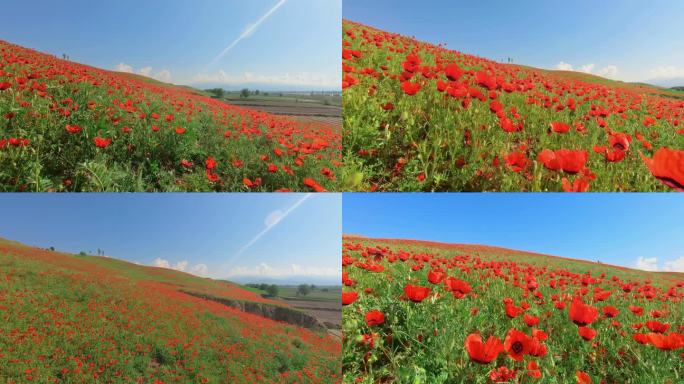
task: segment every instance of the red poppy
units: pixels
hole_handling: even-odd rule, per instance
[[[304,185],[305,185],[310,188],[316,192],[326,192],[327,190],[320,185],[313,179],[309,178],[305,178],[303,181]]]
[[[414,95],[421,89],[421,85],[417,83],[413,83],[409,81],[404,81],[401,86],[404,93],[410,96]]]
[[[429,287],[415,286],[408,283],[404,288],[404,293],[408,299],[414,302],[421,302],[430,294],[431,290]]]
[[[212,173],[210,169],[206,169],[205,174],[206,172],[206,176],[209,182],[214,183],[218,182],[219,180],[219,175],[214,173]]]
[[[99,148],[105,148],[109,146],[111,144],[112,140],[112,139],[107,138],[95,137],[93,140],[94,144]]]
[[[205,162],[206,169],[209,170],[213,170],[217,164],[217,163],[213,157],[209,156]]]
[[[586,192],[589,187],[589,180],[584,177],[577,177],[572,183],[566,178],[562,178],[562,187],[565,192]]]
[[[528,371],[527,372],[528,376],[535,378],[541,378],[542,375],[540,370],[539,369],[537,362],[533,360],[531,360],[530,362],[529,360],[527,367]]]
[[[380,311],[376,310],[372,310],[372,311],[367,312],[365,316],[366,322],[368,326],[375,326],[383,324],[385,319],[384,314]]]
[[[177,127],[175,130],[176,133],[180,135],[184,134],[186,131],[186,129],[181,127]]]
[[[609,142],[611,147],[616,150],[625,151],[629,150],[629,148],[632,138],[630,135],[624,133],[614,132],[609,135]]]
[[[515,369],[510,369],[505,366],[500,366],[490,372],[489,376],[492,382],[497,383],[506,383],[510,382],[516,378],[519,372]]]
[[[647,337],[650,343],[657,348],[663,350],[676,350],[684,347],[684,334],[681,334],[672,332],[666,335],[661,334],[657,333],[649,333]]]
[[[394,104],[390,102],[388,102],[382,106],[383,110],[388,111],[393,110],[394,108]]]
[[[449,64],[445,69],[445,73],[448,79],[452,81],[456,81],[463,75],[464,71],[456,64]]]
[[[669,328],[671,324],[663,323],[654,320],[650,320],[645,323],[646,327],[650,329],[653,332],[658,333],[662,333],[666,332]]]
[[[586,340],[591,340],[597,335],[597,331],[593,329],[586,327],[582,326],[578,328],[578,332],[581,337]]]
[[[496,359],[500,353],[505,349],[500,339],[499,339],[491,335],[484,344],[481,337],[479,334],[469,334],[465,340],[465,348],[471,360],[480,364],[487,364]]]
[[[586,151],[580,150],[575,150],[561,149],[554,151],[545,148],[538,156],[538,160],[548,169],[553,170],[562,170],[568,173],[577,173],[583,170],[588,159],[588,155]]]
[[[558,133],[567,133],[570,129],[570,125],[562,122],[551,122],[550,125],[552,131]]]
[[[71,125],[67,124],[65,128],[65,129],[68,133],[73,134],[80,132],[83,129],[77,125]]]
[[[439,270],[430,270],[430,271],[427,276],[429,282],[433,284],[439,284],[446,276],[446,275],[443,271]]]
[[[508,154],[505,158],[505,160],[510,169],[516,172],[520,172],[524,170],[528,164],[528,160],[524,152],[513,152]]]
[[[244,178],[243,180],[243,184],[247,187],[251,189],[255,189],[261,186],[262,182],[262,178],[258,177],[253,181],[248,178]]]
[[[598,309],[590,305],[584,304],[579,297],[575,297],[569,309],[569,315],[571,320],[576,324],[581,326],[585,326],[590,324],[597,319],[598,315]]]
[[[609,305],[604,307],[603,308],[603,312],[604,316],[609,317],[607,318],[612,318],[616,316],[620,313],[620,311],[614,307]]]
[[[467,282],[458,279],[454,277],[450,277],[445,280],[446,290],[463,295],[470,293],[472,290],[471,286]]]
[[[516,317],[524,311],[523,309],[512,304],[506,302],[505,307],[505,312],[508,318],[514,318]]]
[[[577,384],[591,384],[592,381],[591,380],[590,376],[586,373],[582,371],[578,371],[577,370],[576,375]]]
[[[642,307],[630,305],[628,308],[630,311],[636,315],[640,316],[641,315],[644,313],[644,308]]]
[[[523,319],[527,326],[532,327],[538,324],[539,322],[540,321],[538,317],[526,314],[525,314],[523,318]]]
[[[654,176],[664,184],[680,191],[684,191],[684,151],[673,150],[666,148],[659,148],[656,152],[651,160],[640,153],[642,159]]]
[[[647,344],[650,342],[648,336],[645,334],[640,333],[636,333],[632,336],[635,341],[640,344]]]
[[[347,305],[351,304],[357,300],[358,298],[358,293],[354,292],[343,292],[342,295],[342,303],[343,305]]]
[[[519,331],[515,329],[510,329],[504,341],[504,348],[505,350],[511,358],[517,361],[522,361],[525,355],[529,353],[531,347],[532,341],[530,337],[524,333]]]

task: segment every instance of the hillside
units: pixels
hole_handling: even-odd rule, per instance
[[[443,383],[533,382],[554,383],[584,382],[602,383],[676,383],[684,374],[681,361],[684,344],[684,274],[647,272],[585,261],[479,245],[449,244],[411,240],[379,239],[345,236],[343,242],[344,324],[343,366],[345,383],[416,382]]]
[[[344,188],[356,190],[428,191],[665,191],[684,188],[684,101],[680,92],[643,84],[624,83],[582,73],[544,70],[521,65],[503,64],[349,21],[343,21]]]
[[[280,301],[270,300],[232,283],[202,278],[172,270],[142,266],[110,258],[67,254],[31,247],[0,238],[0,377],[10,383],[29,382],[60,382],[64,383],[107,382],[171,383],[176,382],[331,383],[340,381],[340,340],[326,333],[312,318]]]
[[[336,170],[340,165],[341,135],[336,127],[320,122],[305,122],[226,104],[187,87],[175,86],[137,75],[107,71],[63,60],[0,40],[0,191],[273,191],[277,190],[318,191],[335,188]]]

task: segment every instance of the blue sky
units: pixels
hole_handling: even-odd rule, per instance
[[[200,275],[238,280],[285,279],[325,281],[337,284],[340,278],[341,240],[341,194],[248,194],[0,194],[0,237],[42,247],[54,246],[58,250],[75,253],[82,251],[96,252],[99,247],[109,256],[142,264],[172,267]]]
[[[402,194],[345,194],[343,204],[343,233],[382,238],[396,238],[438,241],[452,243],[483,244],[601,262],[642,269],[677,270],[684,273],[684,198],[678,194],[621,194],[601,193],[597,194],[507,193],[503,194],[463,193],[439,194],[406,193]]]
[[[614,0],[600,1],[590,0],[556,1],[539,0],[523,1],[498,0],[480,1],[428,0],[418,2],[411,0],[344,0],[343,17],[388,31],[416,37],[420,40],[435,43],[447,43],[449,48],[497,60],[512,57],[516,63],[545,68],[557,68],[561,62],[564,69],[584,70],[625,81],[663,80],[671,77],[684,78],[684,29],[682,25],[684,2],[673,0]]]
[[[102,68],[130,70],[180,84],[193,84],[202,81],[227,84],[260,83],[263,87],[301,86],[315,88],[340,88],[341,0],[143,0],[96,1],[84,0],[55,1],[49,0],[3,1],[0,39],[60,56],[65,52],[72,60]],[[244,34],[245,38],[241,40],[222,58],[212,63],[221,52]],[[264,21],[254,28],[249,27],[268,14]]]

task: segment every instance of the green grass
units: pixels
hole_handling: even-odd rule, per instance
[[[232,284],[193,277],[179,272],[139,266],[115,260],[88,256],[84,257],[41,250],[0,239],[0,381],[10,383],[39,382],[81,383],[88,382],[116,383],[135,382],[164,383],[180,382],[205,383],[239,382],[256,383],[334,383],[340,381],[339,342],[323,334],[276,322],[181,293],[180,289],[191,287],[202,289],[218,297],[237,299],[261,298]]]
[[[343,25],[344,57],[343,189],[357,191],[450,191],[555,192],[564,190],[563,178],[570,183],[586,183],[589,191],[665,191],[672,190],[653,176],[639,154],[650,157],[662,147],[678,151],[684,150],[684,134],[680,100],[671,97],[677,93],[651,86],[634,85],[576,72],[550,71],[517,65],[502,64],[346,21]],[[560,150],[585,151],[587,160],[579,172],[556,170],[547,167],[539,158],[543,150]],[[625,149],[611,144],[611,137],[617,133],[629,136],[630,143]],[[456,81],[449,81],[445,67],[455,63],[463,72]],[[525,161],[518,170],[506,162],[511,153],[523,154]],[[567,123],[571,128],[565,133],[551,132],[550,123]],[[418,84],[421,88],[413,95],[406,93],[401,85]],[[624,158],[608,157],[605,150],[620,151]],[[478,74],[495,80],[492,84],[477,80]],[[492,108],[494,100],[503,107],[497,115]],[[421,61],[412,69],[411,53]],[[505,130],[503,121],[509,121],[514,129]],[[677,176],[678,168],[670,165],[668,171]],[[654,123],[645,124],[646,119],[654,118]]]
[[[333,171],[339,166],[341,136],[332,127],[314,122],[306,123],[234,106],[214,100],[191,88],[169,85],[141,76],[111,72],[62,60],[28,49],[0,41],[0,85],[0,191],[59,191],[114,192],[233,191],[237,192],[286,190],[303,191],[335,189],[336,179]]]
[[[343,328],[344,334],[343,361],[344,383],[490,383],[490,374],[495,369],[503,366],[516,371],[514,383],[574,383],[577,370],[588,373],[594,383],[680,383],[684,377],[679,351],[660,350],[651,345],[640,345],[631,338],[635,332],[649,333],[645,326],[637,331],[631,327],[651,319],[670,324],[670,332],[682,332],[684,309],[679,302],[684,292],[679,288],[677,297],[668,297],[663,293],[678,281],[684,283],[684,275],[645,272],[573,260],[486,247],[456,246],[401,241],[347,238],[344,243],[345,254],[354,261],[342,269],[353,282],[344,292],[358,292],[360,298],[343,309]],[[512,319],[505,315],[503,299],[509,297],[517,307],[528,302],[530,308],[523,312],[541,319],[534,328],[547,332],[547,353],[538,357],[526,355],[523,362],[516,362],[503,353],[488,365],[472,362],[463,344],[468,334],[479,333],[485,341],[490,335],[503,340],[511,328],[531,335],[533,329],[525,324],[522,314]],[[606,305],[614,306],[621,312],[613,319],[602,316],[588,326],[599,333],[593,341],[582,340],[567,313],[571,298],[582,290],[582,279],[588,272],[597,280],[588,286],[583,300],[601,310]],[[462,298],[454,297],[443,284],[432,284],[427,279],[428,271],[441,267],[448,275],[469,283],[473,291]],[[660,290],[656,299],[650,300],[638,296],[636,290],[628,294],[622,292],[621,283],[650,281]],[[405,284],[430,287],[433,293],[419,304],[402,298]],[[365,314],[373,309],[385,314],[384,324],[372,326],[366,325]],[[542,299],[524,288],[530,276],[535,276]],[[530,361],[538,363],[541,379],[534,379],[526,374]],[[604,301],[592,301],[595,289],[611,291],[612,295]],[[377,264],[385,268],[383,272],[371,272],[361,268],[360,264]],[[369,249],[378,247],[389,248],[382,256],[368,255]],[[645,308],[645,315],[637,316],[628,309],[629,304]],[[390,260],[390,256],[398,257],[401,251],[409,252],[408,261]],[[550,281],[565,280],[568,285],[551,288]],[[563,310],[555,309],[553,297],[567,305]],[[653,310],[661,311],[664,315],[657,320],[649,314]],[[364,336],[375,341],[373,346],[363,342]],[[513,285],[515,279],[521,280],[522,286]]]

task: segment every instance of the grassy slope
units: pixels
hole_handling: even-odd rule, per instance
[[[619,276],[624,279],[636,279],[643,280],[650,279],[657,283],[663,279],[668,282],[677,281],[684,281],[684,273],[672,272],[661,272],[645,271],[607,264],[600,263],[600,255],[597,255],[597,262],[575,259],[520,250],[515,250],[493,246],[470,244],[457,244],[415,240],[370,238],[352,235],[345,235],[344,240],[351,242],[360,242],[364,244],[380,244],[410,250],[423,250],[428,249],[441,252],[451,251],[453,252],[468,253],[492,260],[503,261],[507,260],[531,264],[540,267],[546,266],[570,269],[577,273],[590,272],[594,275],[606,274]]]
[[[681,103],[683,93],[649,85],[620,82],[585,73],[545,70],[522,65],[502,64],[348,21],[343,21],[345,49],[360,56],[344,59],[345,78],[351,81],[343,93],[345,107],[344,136],[345,188],[355,190],[417,191],[562,191],[562,177],[572,182],[584,176],[546,170],[536,157],[544,149],[569,149],[586,151],[589,157],[587,168],[597,177],[589,182],[589,191],[668,191],[653,177],[639,156],[639,151],[648,156],[661,147],[682,149],[684,134],[675,134],[684,115]],[[511,82],[530,80],[534,87],[525,91],[508,93],[498,89],[496,93],[507,117],[524,125],[520,132],[508,133],[502,130],[499,119],[489,108],[490,99],[480,101],[473,97],[448,97],[446,92],[437,92],[437,82],[447,80],[443,67],[456,62],[466,73],[458,81],[461,85],[487,93],[487,89],[475,83],[473,72],[488,71],[498,78]],[[594,153],[595,146],[608,146],[609,130],[632,136],[632,147],[621,162],[609,162],[602,153]],[[422,58],[421,68],[427,68],[430,79],[417,71],[411,81],[423,87],[413,96],[404,94],[401,87],[404,61],[412,51]],[[504,157],[513,152],[523,152],[528,161],[522,172],[515,172],[507,167]],[[571,124],[582,123],[585,127],[585,133],[575,132],[575,127],[565,134],[549,134],[549,123],[555,121]],[[589,112],[593,105],[607,108],[611,113],[605,118],[607,129],[599,127],[598,119]],[[646,116],[661,116],[656,125],[646,127],[642,124]],[[650,150],[636,139],[638,132],[653,146]],[[577,103],[576,111],[571,111],[564,104],[572,97]],[[627,113],[623,116],[615,111],[626,106]],[[464,100],[472,101],[466,109],[461,105]],[[517,109],[519,117],[513,118],[512,107]],[[392,110],[383,110],[390,102]]]
[[[0,84],[4,84],[0,94],[0,190],[11,191],[209,191],[214,190],[235,191],[312,190],[303,181],[308,178],[328,189],[334,189],[333,175],[321,175],[322,169],[335,169],[338,165],[341,138],[337,129],[322,123],[304,123],[258,111],[228,105],[212,99],[204,92],[187,87],[166,84],[140,75],[108,71],[63,60],[12,44],[0,40]],[[93,142],[95,136],[113,140],[107,148],[97,148]],[[210,178],[206,173],[205,162],[210,156],[217,161]],[[28,139],[26,147],[8,145],[8,139]],[[67,125],[81,127],[77,133],[66,132]],[[261,184],[244,183],[243,178],[255,182],[260,177]],[[269,164],[279,168],[269,172]],[[176,128],[184,129],[184,133],[177,133]]]
[[[358,301],[344,307],[344,338],[343,364],[346,383],[414,382],[447,383],[488,383],[489,372],[500,366],[519,370],[520,383],[540,382],[556,384],[575,382],[575,372],[579,370],[589,373],[594,382],[619,383],[678,383],[683,378],[680,351],[663,351],[649,345],[639,345],[632,338],[633,332],[649,333],[643,323],[650,319],[670,324],[670,332],[682,332],[684,325],[684,313],[681,305],[682,287],[677,296],[665,300],[663,294],[668,288],[684,281],[684,274],[648,272],[578,260],[487,246],[450,244],[420,241],[366,238],[354,236],[344,236],[344,255],[355,261],[342,269],[355,284],[344,289],[359,293]],[[532,329],[523,322],[523,315],[510,319],[504,313],[503,297],[511,297],[516,306],[526,302],[532,306],[524,313],[541,318],[539,324],[533,327],[548,332],[548,354],[542,357],[525,356],[525,362],[516,362],[503,355],[491,363],[482,365],[471,362],[464,348],[464,340],[469,333],[480,333],[484,339],[492,335],[503,340],[508,331],[514,328],[530,334]],[[581,289],[580,279],[588,273],[599,281],[588,286],[588,293],[584,300],[601,309],[606,305],[614,305],[620,312],[613,320],[602,316],[589,326],[599,333],[592,342],[583,341],[577,334],[577,327],[568,318],[568,306],[563,310],[555,309],[551,300],[554,295],[569,305],[570,297]],[[455,298],[441,286],[430,284],[426,277],[432,262],[439,260],[454,260],[455,266],[435,262],[449,275],[468,282],[474,291],[459,300]],[[630,294],[623,293],[619,285],[611,281],[614,275],[621,282],[651,282],[661,292],[655,300],[647,300],[637,297],[636,289]],[[406,282],[432,288],[433,295],[420,304],[400,299]],[[394,255],[405,250],[412,255],[407,262],[388,262],[387,257],[377,258],[361,255],[368,248],[387,247]],[[536,277],[543,299],[537,299],[512,283],[516,277],[523,281],[527,272]],[[371,310],[380,310],[386,317],[383,325],[370,327],[365,324],[364,314]],[[536,361],[541,371],[542,379],[536,380],[526,376],[526,368],[529,361]],[[591,302],[591,296],[596,288],[613,292],[612,296],[603,302]],[[501,262],[500,270],[509,280],[494,276],[492,269],[476,262],[477,258],[486,264],[492,261]],[[373,273],[358,267],[362,263],[381,264],[385,271]],[[645,307],[644,316],[636,316],[627,309],[629,304]],[[561,278],[569,284],[565,287],[549,288],[549,281]],[[372,336],[376,344],[371,349],[361,341],[364,334]],[[653,310],[660,310],[664,315],[656,319],[648,315]],[[639,332],[631,328],[635,324],[643,324]],[[411,269],[420,263],[425,265],[419,270]]]
[[[265,299],[232,283],[201,278],[177,271],[137,265],[109,258],[73,255],[43,250],[0,239],[0,365],[0,377],[10,383],[27,381],[48,382],[54,378],[66,383],[91,382],[93,377],[108,382],[229,382],[236,380],[248,382],[336,382],[339,371],[339,342],[328,336],[245,313],[222,305],[183,294],[178,290],[200,292],[218,297],[280,305],[286,304]]]

